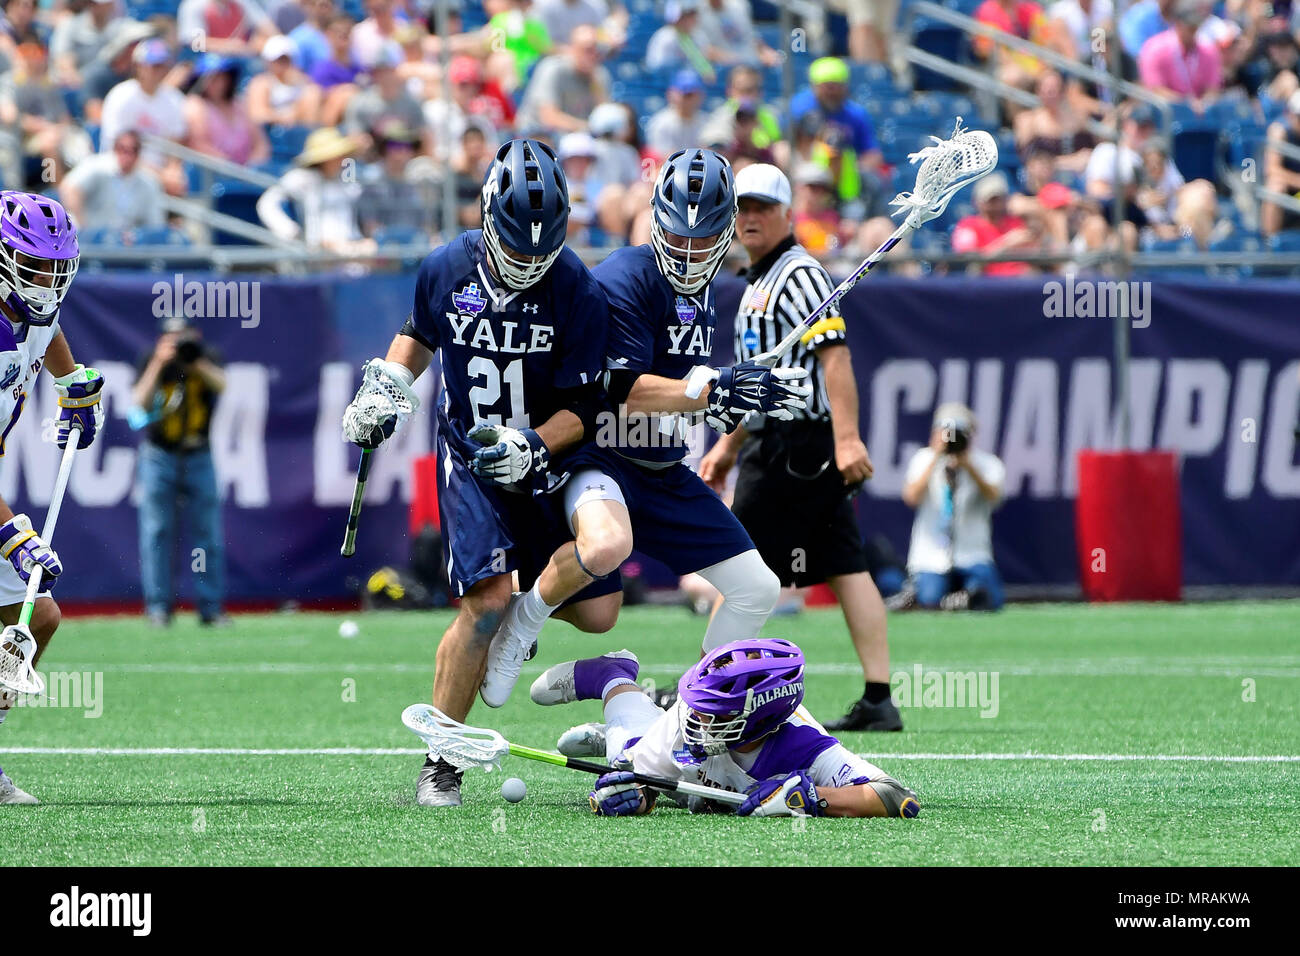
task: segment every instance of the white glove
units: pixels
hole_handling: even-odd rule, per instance
[[[555,484],[549,472],[549,450],[535,429],[528,428],[521,431],[512,427],[488,424],[478,424],[467,433],[467,438],[483,447],[477,449],[468,464],[472,472],[479,477],[501,484],[516,484],[529,477],[528,486],[539,491],[550,490]]]

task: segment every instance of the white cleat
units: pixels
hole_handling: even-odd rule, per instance
[[[606,724],[593,722],[572,727],[558,738],[557,749],[561,754],[571,757],[606,757]]]
[[[579,660],[562,662],[551,667],[536,679],[530,689],[530,697],[535,703],[546,706],[569,703],[582,699],[577,695],[575,670],[578,665],[590,662]],[[601,659],[613,659],[628,660],[633,663],[633,676],[639,669],[639,660],[633,652],[624,649],[602,655]]]
[[[533,657],[537,649],[536,637],[523,635],[514,610],[523,596],[522,592],[514,592],[510,598],[497,631],[493,637],[488,651],[485,677],[479,690],[480,697],[487,706],[497,708],[503,706],[509,698],[521,673],[522,664]]]
[[[18,788],[6,774],[0,771],[0,805],[36,805],[40,803],[38,799]]]

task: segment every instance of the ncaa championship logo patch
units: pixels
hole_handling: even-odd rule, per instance
[[[3,379],[0,379],[0,390],[6,389],[15,384],[19,376],[22,367],[19,364],[11,362],[5,371]]]
[[[697,311],[695,306],[690,304],[685,298],[678,296],[676,300],[676,312],[679,323],[684,325],[688,325],[693,323],[696,317]]]
[[[461,314],[467,313],[475,315],[483,311],[486,306],[487,302],[480,294],[477,283],[471,282],[464,288],[452,296],[453,303]]]
[[[759,343],[759,337],[756,330],[751,328],[746,328],[742,335],[742,343],[743,347],[747,352],[752,353],[758,349]]]

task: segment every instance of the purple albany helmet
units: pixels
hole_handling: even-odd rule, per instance
[[[78,269],[79,251],[75,228],[61,204],[48,196],[4,189],[0,194],[0,297],[22,321],[35,325],[48,325],[52,323]]]
[[[714,649],[683,675],[679,683],[681,723],[685,742],[692,755],[698,758],[721,754],[737,746],[755,741],[774,731],[794,713],[804,696],[804,656],[799,647],[790,641],[779,639],[749,639],[730,643]]]

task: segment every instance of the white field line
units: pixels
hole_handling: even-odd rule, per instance
[[[174,756],[416,756],[425,754],[428,750],[420,748],[372,748],[350,747],[326,748],[199,748],[177,747],[143,748],[49,747],[17,747],[0,749],[2,755],[167,757]],[[1028,752],[1024,753],[900,753],[862,754],[865,759],[929,761],[1036,761],[1059,762],[1186,762],[1209,763],[1300,763],[1300,755],[1061,754]]]
[[[1048,661],[1040,663],[986,661],[932,662],[922,664],[923,671],[995,672],[1012,677],[1105,677],[1116,676],[1258,678],[1300,679],[1300,663],[1289,667],[1290,659],[1212,660],[1189,658],[1123,658],[1100,660]],[[156,662],[116,663],[84,662],[50,663],[47,669],[56,672],[102,672],[106,674],[246,675],[346,675],[372,673],[432,675],[433,663],[375,662],[371,661],[334,664],[304,662],[210,663]],[[808,663],[806,672],[815,676],[859,675],[862,669],[855,663]],[[642,665],[641,672],[679,677],[692,663]],[[531,677],[542,673],[544,666],[524,666],[522,673]],[[911,673],[915,663],[895,663],[892,671]]]

